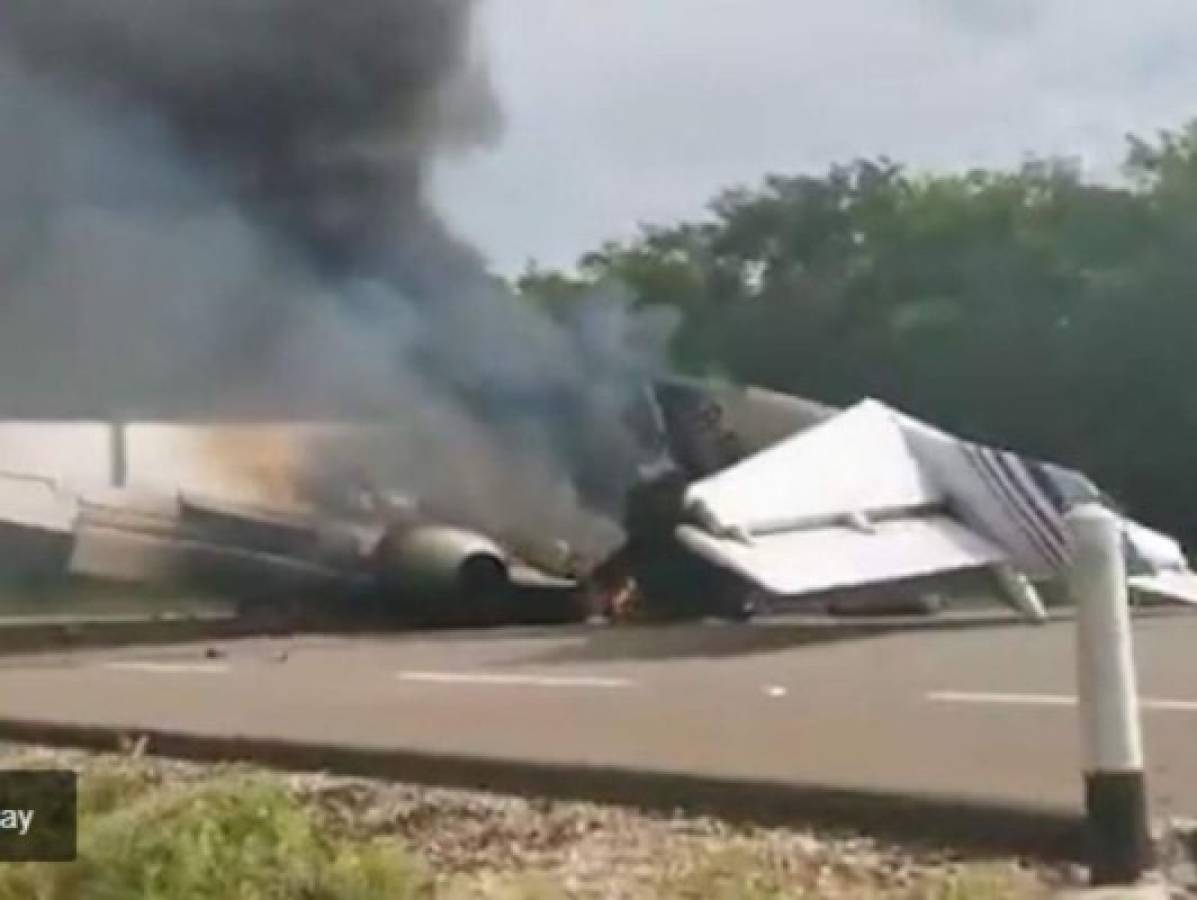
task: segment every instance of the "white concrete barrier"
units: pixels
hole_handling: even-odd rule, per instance
[[[1079,707],[1084,757],[1085,799],[1090,831],[1091,877],[1095,885],[1134,885],[1152,864],[1142,743],[1121,531],[1118,518],[1098,504],[1086,504],[1069,513],[1068,522],[1073,542],[1073,554],[1068,576],[1068,589],[1077,611],[1077,662]]]

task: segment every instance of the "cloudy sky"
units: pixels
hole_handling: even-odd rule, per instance
[[[667,222],[698,214],[720,187],[756,181],[766,172],[819,172],[832,162],[883,154],[921,168],[1013,164],[1031,153],[1076,156],[1094,178],[1115,176],[1128,130],[1144,135],[1197,117],[1197,5],[1191,0],[676,0],[483,0],[478,30],[505,113],[506,127],[493,146],[444,163],[436,177],[436,196],[450,219],[502,272],[517,272],[530,257],[550,265],[567,265],[604,239],[632,234],[638,222]]]

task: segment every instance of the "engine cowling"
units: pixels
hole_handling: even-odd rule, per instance
[[[440,603],[454,600],[464,604],[488,604],[504,598],[510,585],[507,555],[499,545],[481,534],[449,526],[422,525],[390,529],[381,539],[376,554],[378,576],[384,590],[413,600]]]

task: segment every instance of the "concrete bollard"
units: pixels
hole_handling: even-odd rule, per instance
[[[1078,693],[1085,771],[1085,798],[1090,836],[1091,881],[1095,886],[1135,884],[1152,863],[1136,680],[1132,650],[1125,566],[1118,519],[1098,504],[1086,504],[1071,512],[1067,518],[1073,541],[1073,556],[1068,576],[1068,590],[1076,609],[1077,629]]]

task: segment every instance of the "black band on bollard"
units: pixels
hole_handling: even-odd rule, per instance
[[[1088,817],[1092,884],[1096,886],[1135,884],[1153,865],[1153,854],[1150,839],[1144,774],[1138,771],[1117,773],[1102,772],[1088,773],[1085,777],[1085,794]]]

